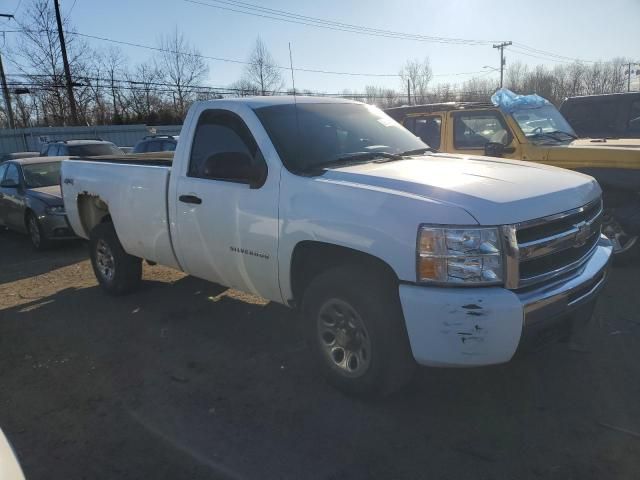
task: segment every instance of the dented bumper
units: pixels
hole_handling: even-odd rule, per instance
[[[524,337],[567,320],[573,314],[592,311],[583,307],[593,304],[605,283],[612,250],[611,243],[603,236],[594,253],[578,272],[569,278],[565,278],[522,292],[512,291],[501,287],[459,288],[426,287],[414,285],[401,285],[399,293],[412,352],[417,362],[422,365],[459,367],[488,365],[506,362],[512,358]]]

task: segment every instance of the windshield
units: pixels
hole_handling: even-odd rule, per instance
[[[113,144],[107,143],[99,143],[101,144],[70,145],[68,148],[70,156],[91,156],[114,155],[121,155],[123,152]]]
[[[52,162],[31,164],[22,166],[25,183],[28,188],[35,188],[53,186],[59,184],[61,162]]]
[[[552,105],[546,105],[538,108],[527,108],[516,110],[511,114],[526,136],[531,139],[536,140],[536,139],[562,141],[569,141],[577,136],[567,121],[557,109]]]
[[[282,160],[289,170],[296,172],[307,172],[343,161],[373,161],[379,157],[391,158],[387,154],[398,154],[410,151],[426,149],[428,146],[376,107],[362,104],[317,104],[303,103],[296,106],[292,104],[264,107],[256,109],[256,113],[266,129]]]

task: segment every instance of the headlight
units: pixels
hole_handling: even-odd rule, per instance
[[[64,206],[60,205],[61,206],[53,206],[47,207],[45,208],[45,212],[49,215],[65,215],[66,213]]]
[[[498,228],[445,228],[424,226],[419,229],[417,251],[418,255],[417,276],[419,282],[463,283],[480,284],[500,284],[503,280],[503,267],[500,237]]]

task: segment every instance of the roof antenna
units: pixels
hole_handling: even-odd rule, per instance
[[[297,156],[299,150],[300,138],[300,127],[298,114],[296,92],[295,84],[294,71],[292,57],[291,42],[288,43],[290,58],[290,65],[292,81],[293,91],[294,106],[296,125],[297,134],[296,156]]]
[[[290,58],[290,66],[292,82],[293,90],[294,102],[295,104],[296,98],[296,93],[295,82],[293,65],[292,56],[291,44],[290,42],[288,43]]]

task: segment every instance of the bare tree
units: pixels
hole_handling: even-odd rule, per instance
[[[125,97],[120,87],[121,79],[125,76],[125,72],[127,63],[127,59],[120,48],[111,47],[107,51],[104,57],[104,69],[106,73],[109,84],[113,111],[112,112],[112,122],[116,124],[122,123],[124,100]]]
[[[253,50],[249,57],[248,64],[245,70],[245,80],[249,82],[255,86],[260,95],[273,95],[282,89],[284,84],[280,70],[275,61],[260,37],[258,37]]]
[[[59,39],[56,30],[57,26],[53,4],[47,0],[32,0],[31,4],[26,6],[19,24],[21,28],[19,40],[10,51],[9,61],[20,71],[27,75],[35,95],[37,95],[45,119],[54,124],[65,124],[69,119],[68,100],[64,92],[65,83]],[[70,67],[73,78],[79,85],[78,95],[82,98],[86,97],[86,89],[77,79],[87,72],[85,59],[90,57],[88,47],[73,35],[67,35],[67,45]],[[64,29],[74,31],[65,18]]]
[[[407,82],[409,82],[411,89],[411,94],[414,98],[416,103],[425,103],[427,96],[427,87],[433,76],[433,73],[430,64],[429,58],[425,57],[422,61],[416,59],[407,61],[400,71],[399,74],[402,81],[402,91],[406,90],[407,86]]]
[[[258,87],[252,82],[245,78],[241,78],[229,86],[229,89],[233,92],[232,95],[239,97],[254,96],[259,95],[260,92]]]
[[[174,99],[176,112],[179,117],[183,118],[189,105],[193,100],[196,87],[208,75],[208,68],[199,51],[188,42],[182,33],[176,28],[172,34],[161,36],[160,45],[161,51],[157,59],[157,70],[161,72]]]
[[[126,78],[130,88],[128,95],[128,103],[134,116],[138,121],[142,120],[146,122],[153,123],[157,120],[153,114],[164,108],[162,97],[158,90],[158,84],[162,79],[155,65],[151,63],[142,63],[137,65],[133,73],[127,73]]]

